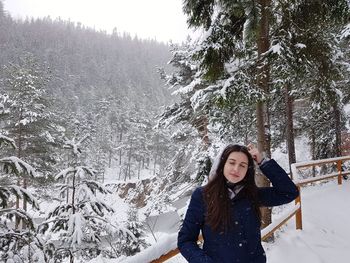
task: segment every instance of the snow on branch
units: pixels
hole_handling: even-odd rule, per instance
[[[345,28],[342,30],[340,38],[343,39],[348,38],[350,35],[350,24],[347,24]]]
[[[6,136],[0,134],[0,145],[1,147],[4,143],[5,144],[12,146],[15,150],[16,148],[15,141],[12,139]]]
[[[25,189],[21,187],[14,185],[10,185],[5,187],[1,186],[0,189],[1,196],[2,198],[4,193],[10,194],[8,193],[11,193],[15,195],[15,196],[24,200],[25,200],[32,205],[35,209],[40,210],[39,205],[34,196]]]
[[[78,166],[76,167],[69,167],[63,170],[55,176],[56,181],[57,180],[62,179],[66,179],[70,177],[76,176],[78,178],[82,179],[86,177],[85,175],[92,177],[94,174],[93,170],[88,167],[84,166]]]
[[[91,191],[96,191],[96,190],[100,192],[101,193],[106,194],[110,194],[111,192],[111,191],[104,187],[104,185],[96,181],[88,180],[84,180],[83,183],[85,183],[89,189],[93,190]]]
[[[83,236],[84,236],[83,231],[83,227],[85,224],[85,220],[82,214],[78,213],[74,214],[73,214],[69,217],[68,224],[68,231],[70,238],[70,240],[69,240],[73,248],[75,248],[81,244]]]
[[[0,212],[0,218],[3,214],[4,215],[12,221],[15,219],[13,218],[18,218],[24,221],[26,225],[30,227],[30,229],[35,230],[35,228],[33,220],[31,216],[25,211],[21,209],[9,208],[7,209],[1,209]]]
[[[2,170],[6,173],[10,173],[12,172],[16,174],[16,175],[20,175],[24,176],[25,174],[30,176],[32,177],[36,177],[36,173],[34,168],[32,166],[18,158],[14,156],[10,156],[12,157],[5,157],[0,159],[0,166]]]
[[[65,145],[63,147],[67,149],[72,149],[74,154],[74,155],[78,155],[82,152],[81,147],[80,149],[82,143],[91,135],[89,134],[84,135],[81,139],[76,142],[75,143],[75,138],[71,139],[73,140],[66,140]]]

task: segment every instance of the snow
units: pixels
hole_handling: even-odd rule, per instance
[[[296,158],[297,162],[301,162],[309,160],[311,160],[310,148],[308,140],[306,137],[297,137],[295,140],[295,150]],[[285,151],[283,146],[282,144],[282,148],[280,147],[274,150],[272,154],[272,158],[276,160],[279,164],[279,165],[285,169],[288,174],[290,172],[289,165],[288,155]]]
[[[307,47],[306,46],[306,45],[301,43],[297,43],[296,45],[295,43],[295,47],[302,49]]]
[[[79,246],[81,243],[83,237],[83,233],[82,230],[85,223],[85,221],[83,217],[80,213],[75,213],[77,214],[72,214],[69,219],[68,226],[68,230],[70,238],[71,236],[71,241],[73,248],[76,248],[77,244]]]
[[[73,140],[66,140],[64,148],[72,149],[74,154],[77,155],[79,155],[81,152],[81,145],[86,139],[90,137],[90,134],[85,134],[81,139],[76,142],[75,140],[76,138],[71,139]]]
[[[348,104],[344,106],[344,111],[347,116],[350,116],[350,104]],[[349,120],[346,124],[346,127],[349,132],[350,130],[350,122]]]
[[[348,24],[341,33],[341,34],[340,38],[343,39],[347,38],[350,34],[350,24]]]
[[[0,158],[0,162],[2,166],[7,165],[14,165],[11,167],[15,168],[14,171],[15,172],[17,171],[19,174],[26,173],[30,176],[34,177],[38,176],[37,175],[33,167],[27,163],[15,156],[10,156],[12,157],[5,157],[1,159]]]
[[[276,44],[271,46],[269,50],[268,49],[267,53],[272,52],[270,53],[281,55],[281,53],[283,50],[282,46],[278,43]]]
[[[174,234],[166,235],[161,239],[154,245],[131,257],[126,258],[122,259],[119,261],[115,261],[113,262],[128,263],[132,263],[149,262],[153,260],[154,259],[159,258],[163,253],[164,255],[164,251],[169,251],[175,248],[176,248],[177,240],[177,233],[172,233]]]
[[[350,182],[346,181],[342,186],[337,185],[336,180],[329,183],[321,185],[304,188],[302,190],[303,230],[296,230],[290,226],[284,230],[284,233],[280,233],[274,244],[265,245],[269,263],[273,263],[282,262],[286,263],[297,262],[301,263],[336,262],[346,262],[350,255],[350,246],[349,242],[350,228],[346,226],[346,220],[350,215],[350,210],[346,209],[350,200]]]
[[[297,211],[300,207],[300,203],[298,203],[290,209],[289,209],[285,212],[280,215],[280,218],[274,220],[271,224],[264,228],[261,232],[261,236],[265,236],[267,234],[275,228],[285,220],[285,218],[287,218]]]
[[[5,141],[9,143],[15,148],[16,148],[15,143],[15,141],[11,138],[8,137],[1,134],[0,135],[0,141]]]

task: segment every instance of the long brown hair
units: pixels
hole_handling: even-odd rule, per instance
[[[247,173],[243,180],[238,183],[245,187],[242,190],[251,202],[260,222],[261,216],[258,201],[257,191],[258,189],[255,180],[255,167],[253,158],[245,146],[234,144],[230,144],[225,148],[220,157],[220,160],[214,176],[204,188],[204,200],[207,206],[206,223],[215,231],[227,231],[231,226],[230,222],[231,218],[230,213],[230,207],[231,201],[228,194],[227,181],[223,173],[224,166],[229,156],[232,152],[242,152],[248,157],[248,168]]]

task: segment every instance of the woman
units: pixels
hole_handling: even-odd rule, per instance
[[[282,168],[273,160],[264,159],[259,151],[251,145],[247,147],[239,145],[228,145],[218,157],[211,171],[208,184],[198,188],[194,191],[183,223],[178,235],[178,247],[182,255],[191,263],[202,262],[217,262],[263,263],[267,261],[261,242],[260,225],[260,206],[275,206],[288,203],[295,199],[298,195],[298,189]],[[270,187],[258,188],[255,182],[255,163],[259,164],[261,170],[269,179],[274,186]],[[198,247],[197,240],[201,230],[204,240],[203,249]]]

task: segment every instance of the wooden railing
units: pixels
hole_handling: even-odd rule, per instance
[[[299,189],[299,195],[295,201],[300,203],[300,208],[296,214],[296,229],[302,229],[302,216],[301,187],[302,187],[308,184],[313,183],[320,181],[327,180],[337,177],[338,184],[341,185],[342,183],[342,176],[350,174],[350,171],[342,171],[342,166],[344,161],[350,160],[350,156],[342,156],[344,157],[339,157],[326,159],[316,160],[304,162],[295,163],[291,165],[292,174],[295,176],[299,175],[301,169],[313,168],[317,166],[333,163],[335,163],[337,168],[337,172],[333,173],[300,180],[295,181],[295,182]]]
[[[268,226],[262,230],[261,234],[263,242],[265,240],[295,215],[296,221],[296,229],[302,229],[302,216],[301,187],[305,186],[305,185],[319,181],[328,180],[337,177],[339,186],[342,184],[342,176],[350,174],[350,171],[342,171],[342,165],[344,161],[350,160],[350,156],[341,157],[326,159],[295,163],[291,165],[292,174],[293,174],[295,179],[300,174],[300,170],[331,163],[336,163],[337,167],[337,172],[331,174],[323,175],[301,180],[294,180],[297,186],[299,191],[299,195],[295,201],[295,205],[289,212],[284,215],[278,220],[273,222]],[[157,259],[150,262],[153,263],[159,263],[164,262],[169,259],[178,254],[179,252],[178,248],[176,248],[163,255]],[[200,235],[197,242],[202,242],[203,240],[202,236]]]

